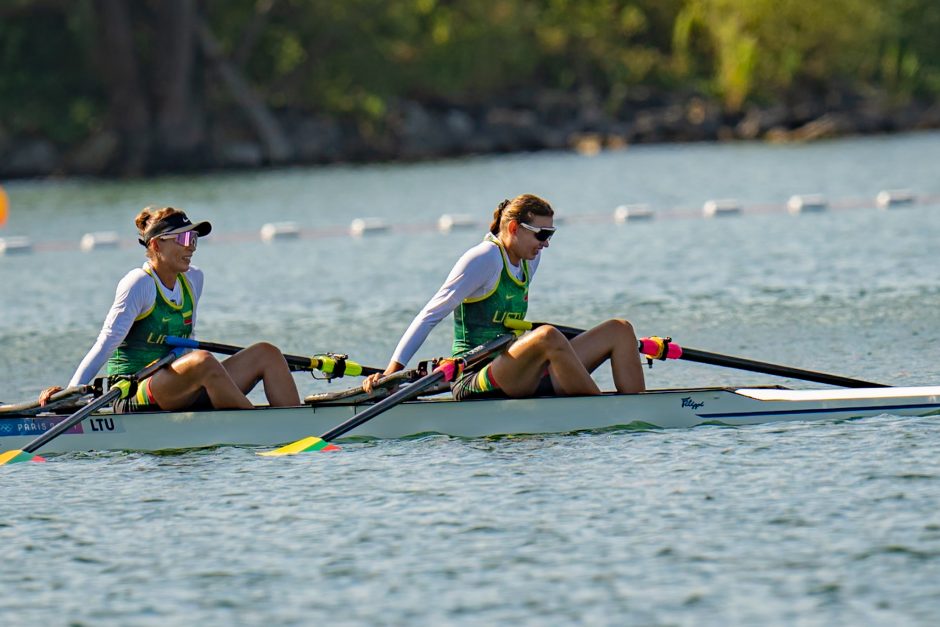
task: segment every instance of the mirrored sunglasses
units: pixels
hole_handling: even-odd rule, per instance
[[[533,232],[536,239],[541,242],[547,242],[556,232],[556,227],[536,227],[523,222],[519,222],[520,225],[527,230]]]
[[[159,238],[163,240],[174,240],[183,247],[195,246],[198,239],[198,234],[193,230],[161,237]]]

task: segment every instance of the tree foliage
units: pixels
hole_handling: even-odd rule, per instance
[[[640,85],[701,91],[720,97],[731,111],[753,100],[774,100],[809,91],[821,93],[835,85],[883,90],[900,99],[940,94],[940,7],[935,0],[558,0],[195,0],[198,13],[221,43],[223,50],[271,108],[340,114],[364,120],[380,120],[399,98],[472,105],[500,101],[524,103],[539,90],[591,90],[614,102]],[[43,133],[67,144],[106,123],[110,87],[103,79],[93,0],[10,0],[0,11],[0,132]],[[133,33],[144,61],[164,52],[153,43],[158,24]],[[144,0],[134,14],[145,21],[160,0]],[[224,106],[224,93],[210,93],[207,107]],[[160,33],[160,42],[172,41],[172,33]]]
[[[0,131],[28,135],[46,133],[67,142],[82,137],[99,122],[106,104],[101,85],[94,79],[94,69],[91,57],[93,47],[90,43],[92,26],[87,7],[77,6],[69,12],[21,0],[0,12]]]

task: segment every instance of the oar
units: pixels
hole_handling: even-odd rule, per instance
[[[345,375],[356,376],[366,376],[383,372],[383,369],[365,366],[346,359],[330,355],[322,355],[311,357],[284,354],[285,359],[292,370],[319,370],[329,375],[333,378],[338,378]],[[200,349],[215,353],[233,355],[241,351],[244,347],[170,336],[165,341],[168,345],[181,348]]]
[[[61,434],[79,423],[95,411],[113,401],[126,395],[134,381],[139,382],[149,377],[163,367],[173,362],[178,356],[173,351],[165,356],[151,363],[129,378],[121,381],[112,386],[108,392],[104,394],[73,414],[68,418],[34,439],[21,449],[8,451],[0,454],[0,465],[29,461],[45,461],[42,457],[31,454]]]
[[[430,373],[382,400],[363,412],[356,415],[319,437],[311,436],[273,450],[258,454],[268,456],[276,456],[291,455],[303,452],[336,450],[340,448],[329,442],[403,402],[413,399],[442,380],[451,381],[461,368],[470,368],[504,348],[515,339],[516,335],[512,333],[507,333],[473,349],[461,359],[446,359]]]
[[[41,406],[37,399],[21,403],[13,404],[0,404],[0,414],[21,414],[25,415],[38,413],[51,410],[62,405],[72,402],[83,396],[92,392],[94,388],[90,385],[80,385],[67,388],[56,393],[50,396],[45,406]]]
[[[819,372],[806,370],[690,348],[686,348],[671,342],[664,346],[662,339],[645,338],[639,341],[638,349],[641,353],[659,358],[681,359],[696,362],[796,379],[806,380],[830,385],[854,388],[890,387],[883,384],[876,383]],[[527,330],[551,323],[514,320],[506,320],[504,324],[509,328],[517,330]],[[571,327],[553,325],[568,337],[574,337],[585,331]],[[660,355],[664,347],[669,351],[664,357]]]

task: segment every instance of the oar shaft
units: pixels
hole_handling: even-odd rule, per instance
[[[401,389],[377,403],[365,411],[356,415],[322,435],[321,439],[328,442],[367,422],[377,415],[400,403],[417,397],[425,390],[435,385],[445,377],[445,372],[439,368],[410,385]],[[505,347],[515,339],[515,334],[506,334],[496,338],[485,344],[478,347],[464,356],[465,368],[470,368],[489,356]]]
[[[415,398],[423,391],[438,383],[444,376],[444,372],[434,372],[423,379],[399,390],[368,409],[356,415],[320,436],[322,440],[329,442],[368,421],[377,415],[385,411],[387,407]]]
[[[0,414],[12,414],[43,411],[47,411],[65,402],[94,391],[92,385],[80,385],[67,388],[53,394],[48,400],[45,406],[40,406],[39,399],[34,399],[30,401],[16,404],[0,405]]]
[[[167,342],[170,346],[198,349],[220,354],[234,355],[244,349],[244,347],[219,343],[196,340],[189,338],[168,337]],[[337,363],[336,359],[322,356],[312,357],[284,354],[284,358],[292,369],[307,370],[316,369],[331,374]],[[384,372],[384,369],[366,366],[346,360],[343,373],[352,376],[366,376]]]
[[[799,379],[843,387],[855,388],[889,387],[883,384],[870,382],[857,379],[785,366],[738,357],[713,353],[692,348],[683,347],[680,359],[707,364],[733,368],[778,376]]]
[[[858,388],[890,387],[886,385],[846,377],[785,366],[738,357],[709,352],[691,348],[682,347],[679,359],[785,377],[799,379],[843,387]],[[526,330],[551,323],[507,320],[505,324],[509,329]],[[553,325],[567,337],[572,338],[584,333],[584,330],[572,327]],[[643,353],[643,345],[641,341],[638,349]]]
[[[111,390],[87,405],[67,419],[41,435],[25,446],[22,450],[27,453],[32,453],[39,449],[47,443],[85,419],[90,414],[121,396],[121,390],[117,388],[112,388]]]
[[[122,393],[121,387],[114,385],[109,391],[93,401],[56,426],[42,434],[26,445],[22,450],[27,453],[31,453],[37,450],[56,437],[79,423],[96,410],[121,397]],[[149,377],[166,365],[173,362],[178,356],[172,351],[165,356],[142,369],[132,376],[130,380],[139,382]]]

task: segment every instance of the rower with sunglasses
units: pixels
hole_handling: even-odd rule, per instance
[[[195,324],[197,303],[202,292],[204,277],[202,271],[190,264],[199,239],[211,233],[209,222],[192,223],[183,211],[170,207],[147,207],[135,218],[140,242],[146,249],[147,260],[142,267],[130,271],[118,284],[114,301],[95,344],[83,359],[68,386],[88,384],[106,362],[111,384],[122,377],[126,378],[173,350],[163,341],[166,336],[191,337]],[[272,406],[300,405],[299,394],[287,364],[280,351],[271,344],[257,343],[220,362],[209,352],[198,350],[189,352],[131,389],[130,394],[116,401],[114,407],[116,413],[203,408],[249,408],[253,406],[245,395],[262,380],[266,396]],[[43,391],[39,398],[41,406],[61,387],[53,386]]]
[[[397,346],[383,375],[374,375],[364,380],[363,389],[371,391],[379,377],[402,370],[424,342],[431,330],[450,313],[454,314],[453,356],[460,357],[471,349],[507,332],[504,319],[524,319],[527,312],[529,285],[545,249],[556,230],[553,224],[554,211],[548,202],[534,195],[525,194],[499,204],[484,240],[469,250],[460,258],[439,290],[414,319]],[[600,390],[589,374],[605,361],[610,360],[616,389],[622,393],[640,392],[646,389],[632,324],[624,320],[609,320],[569,341],[560,331],[546,324],[519,338],[503,353],[474,372],[465,372],[452,383],[452,393],[457,400],[486,397],[504,397],[521,398],[533,396],[599,394]]]

